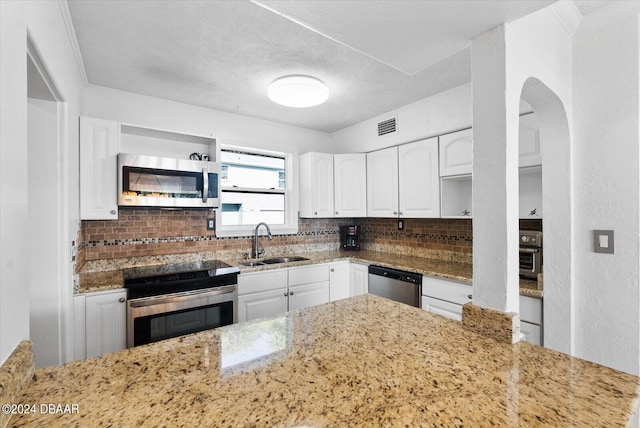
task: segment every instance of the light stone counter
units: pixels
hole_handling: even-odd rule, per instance
[[[223,427],[259,426],[278,427],[465,426],[560,427],[625,426],[636,422],[640,378],[523,342],[511,345],[464,330],[460,323],[373,295],[363,295],[277,316],[211,330],[57,367],[38,369],[21,402],[77,404],[78,413],[13,415],[8,426],[51,427],[123,426],[168,427],[218,426]]]
[[[227,263],[240,266],[241,272],[252,272],[344,260],[349,260],[366,264],[371,264],[405,270],[429,276],[472,284],[472,265],[468,263],[407,255],[372,251],[335,251],[324,251],[295,254],[308,258],[309,260],[290,263],[277,264],[248,267],[239,264],[244,260],[238,259],[221,259]],[[122,270],[112,265],[111,269],[98,272],[79,272],[79,292],[91,292],[119,288],[123,287]],[[520,280],[520,294],[538,298],[542,298],[543,290],[538,286],[536,281]],[[269,257],[277,256],[270,253]]]

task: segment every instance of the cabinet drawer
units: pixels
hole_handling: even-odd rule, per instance
[[[472,301],[469,296],[472,294],[472,286],[466,284],[424,276],[423,279],[422,293],[423,295],[455,303],[461,305]]]
[[[521,332],[524,336],[524,341],[528,342],[532,344],[542,346],[542,331],[541,326],[525,322],[521,322]]]
[[[287,269],[279,269],[275,270],[261,272],[243,273],[238,276],[238,295],[274,290],[280,288],[287,287]]]
[[[533,324],[542,325],[542,300],[526,296],[520,296],[519,302],[520,304],[520,316],[521,320]]]
[[[446,301],[441,300],[423,296],[421,301],[422,307],[426,311],[452,319],[459,321],[462,321],[462,306],[457,304]]]
[[[288,285],[291,286],[325,281],[329,281],[329,264],[321,264],[319,265],[304,266],[289,269],[289,280]]]

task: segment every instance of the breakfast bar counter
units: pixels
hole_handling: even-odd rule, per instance
[[[459,322],[372,295],[363,295],[277,316],[238,324],[121,351],[100,357],[37,370],[21,403],[70,405],[73,412],[38,412],[12,416],[8,426],[161,426],[182,427],[205,426],[273,426],[277,427],[372,426],[623,426],[636,424],[640,380],[634,376],[523,342],[511,345],[465,330]]]

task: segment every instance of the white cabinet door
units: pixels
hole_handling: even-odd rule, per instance
[[[86,294],[86,357],[91,357],[100,356],[104,354],[121,350],[126,348],[126,291],[114,291],[116,292],[94,293]]]
[[[539,124],[536,115],[532,113],[520,117],[519,132],[519,167],[542,165]]]
[[[398,214],[398,151],[397,146],[372,152],[366,154],[367,164],[367,216],[372,217],[396,217]]]
[[[330,272],[330,301],[333,301],[350,297],[350,261],[343,261],[329,264]]]
[[[363,264],[355,263],[351,262],[350,265],[350,296],[355,296],[368,293],[368,266]]]
[[[422,308],[427,311],[436,314],[444,316],[448,318],[454,319],[458,321],[462,321],[462,305],[457,304],[446,301],[424,296],[422,298]]]
[[[118,125],[116,122],[86,117],[80,117],[80,219],[94,220],[117,219],[118,214],[117,197],[118,199],[117,182]]]
[[[270,271],[242,273],[238,277],[238,295],[241,296],[245,294],[274,290],[287,287],[288,283],[288,269],[268,270]]]
[[[366,217],[367,213],[366,196],[366,155],[362,153],[357,154],[338,154],[334,155],[334,199],[335,217]]]
[[[324,281],[315,283],[290,287],[289,288],[289,311],[291,311],[313,306],[329,302],[330,293],[329,290],[329,281]]]
[[[441,300],[447,301],[461,305],[472,301],[472,285],[438,278],[423,276],[422,293],[423,295]]]
[[[520,329],[524,336],[524,341],[528,342],[535,345],[542,346],[542,331],[541,326],[530,323],[523,321],[521,321],[520,325]]]
[[[73,360],[82,360],[86,358],[86,303],[85,294],[78,294],[73,296]]]
[[[399,196],[399,216],[413,218],[432,218],[440,216],[440,187],[438,171],[438,138],[424,140],[398,146]]]
[[[334,190],[333,155],[323,153],[311,152],[300,155],[300,217],[307,218],[325,218],[334,216]]]
[[[473,136],[472,129],[468,129],[445,135],[439,137],[440,155],[440,176],[462,175],[472,173],[472,138]]]
[[[279,314],[286,312],[288,300],[287,287],[279,289],[242,295],[238,296],[238,322],[241,322]]]

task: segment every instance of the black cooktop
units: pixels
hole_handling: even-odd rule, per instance
[[[215,280],[218,277],[230,275],[236,275],[240,272],[238,267],[229,265],[218,260],[210,260],[206,261],[192,262],[183,263],[136,267],[123,269],[124,283],[124,288],[137,288],[145,285],[172,284],[193,282],[204,283]]]

